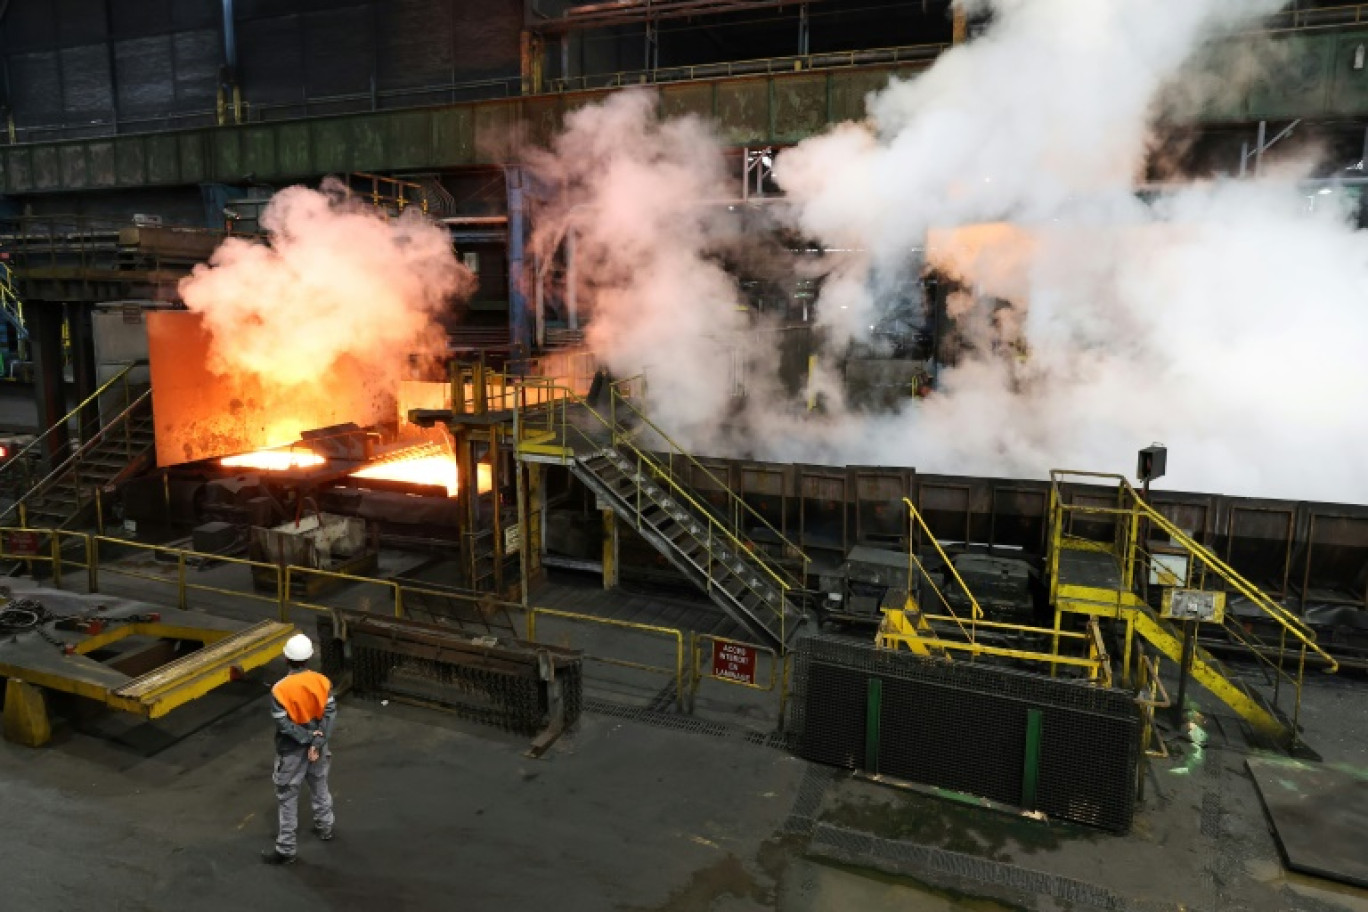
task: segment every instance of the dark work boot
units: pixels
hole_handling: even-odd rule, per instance
[[[334,837],[333,827],[324,827],[317,825],[313,825],[312,830],[316,837],[322,841],[331,841]]]
[[[292,864],[297,860],[295,854],[285,854],[274,848],[261,852],[261,859],[263,863],[273,865],[282,866]]]

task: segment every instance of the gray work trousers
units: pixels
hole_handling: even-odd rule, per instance
[[[327,830],[334,826],[334,815],[328,781],[331,753],[325,748],[319,760],[311,763],[307,760],[307,750],[277,755],[273,775],[278,805],[278,834],[275,847],[282,855],[294,855],[297,849],[298,801],[302,785],[307,780],[311,794],[313,826]]]

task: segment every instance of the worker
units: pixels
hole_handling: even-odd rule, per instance
[[[313,644],[307,635],[300,633],[290,638],[282,649],[290,672],[272,687],[271,713],[276,725],[275,743],[276,755],[273,777],[278,805],[278,832],[275,847],[262,853],[262,860],[267,864],[283,865],[295,862],[299,794],[306,779],[312,796],[313,831],[321,841],[333,839],[334,815],[328,781],[331,753],[328,745],[337,709],[331,683],[326,676],[308,669],[308,660],[313,656]]]

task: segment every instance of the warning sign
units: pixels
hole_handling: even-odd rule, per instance
[[[714,640],[713,650],[712,677],[751,685],[755,685],[756,659],[756,651],[754,647]]]
[[[39,538],[36,533],[23,531],[8,532],[5,550],[11,555],[22,556],[38,555],[39,551]]]

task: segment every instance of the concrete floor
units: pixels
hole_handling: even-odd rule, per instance
[[[658,689],[604,668],[589,676],[590,711],[541,761],[525,758],[525,741],[430,711],[354,698],[343,699],[335,738],[334,783],[339,836],[327,845],[302,836],[299,863],[283,870],[263,867],[256,853],[272,844],[274,804],[269,777],[272,738],[263,691],[279,670],[272,667],[257,679],[231,685],[153,725],[105,713],[83,714],[59,725],[52,745],[36,750],[0,743],[0,910],[72,910],[551,909],[743,912],[747,910],[1039,909],[1368,910],[1368,892],[1285,873],[1243,760],[1248,751],[1233,719],[1219,713],[1194,716],[1195,728],[1169,734],[1173,759],[1154,763],[1133,833],[1125,838],[1032,821],[866,780],[807,763],[760,739],[755,705],[720,687],[700,694],[701,718],[630,696]],[[1360,763],[1368,737],[1368,682],[1319,676],[1310,679],[1303,717],[1310,742],[1329,762]]]

